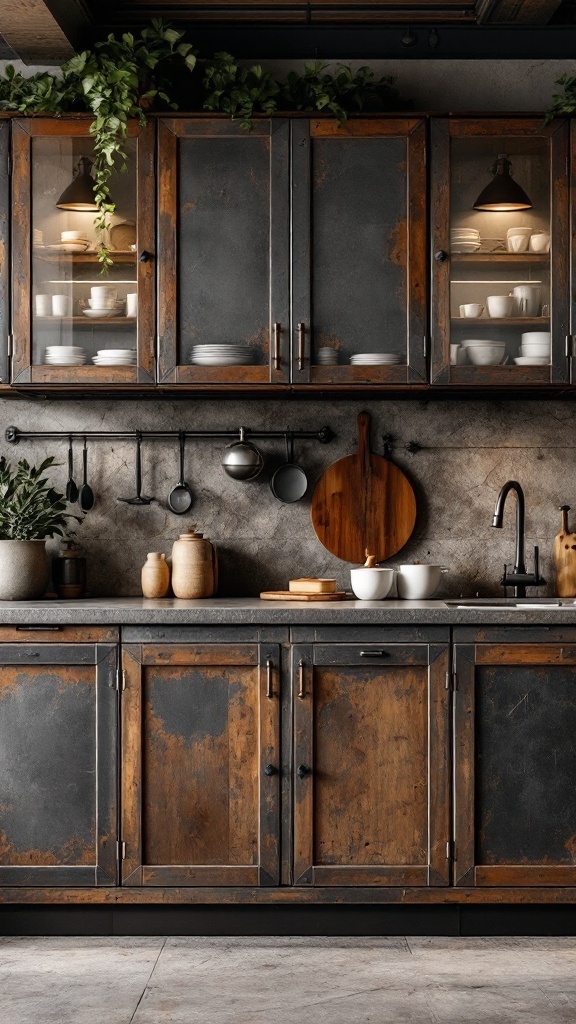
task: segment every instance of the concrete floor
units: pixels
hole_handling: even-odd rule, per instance
[[[177,938],[17,938],[0,938],[0,1019],[3,1024],[314,1024],[433,1024],[552,1024],[576,1021],[576,938]]]

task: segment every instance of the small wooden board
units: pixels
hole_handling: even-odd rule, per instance
[[[337,592],[335,580],[326,578],[301,578],[299,579],[289,580],[289,591],[300,594],[307,594],[314,593],[318,594],[333,593]]]
[[[277,592],[264,592],[260,593],[260,598],[264,600],[281,601],[315,602],[324,601],[344,601],[350,596],[344,592],[336,592],[321,594],[316,593],[300,594],[290,591],[279,591]]]

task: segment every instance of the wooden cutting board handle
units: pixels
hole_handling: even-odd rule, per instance
[[[555,536],[553,551],[553,557],[556,573],[556,597],[576,597],[576,533],[570,533],[568,522],[568,513],[571,507],[563,504],[560,508],[562,515],[561,531]]]
[[[358,448],[357,455],[362,464],[363,472],[367,477],[370,473],[370,415],[364,411],[358,414],[357,422],[358,430]]]

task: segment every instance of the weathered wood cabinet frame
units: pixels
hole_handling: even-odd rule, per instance
[[[142,129],[133,121],[127,126],[127,135],[137,139],[136,185],[137,193],[137,249],[134,255],[138,286],[137,353],[137,366],[100,367],[90,364],[72,367],[52,366],[34,363],[32,353],[32,145],[34,138],[53,137],[67,137],[92,139],[89,132],[90,119],[37,119],[15,120],[12,125],[12,247],[13,305],[12,328],[13,337],[12,380],[13,385],[83,386],[91,390],[111,386],[153,385],[156,377],[155,362],[155,183],[154,172],[155,126],[151,121]],[[146,251],[146,260],[137,259],[137,254]],[[99,271],[99,263],[93,265]]]
[[[39,782],[42,786],[51,771],[55,804],[62,803],[62,814],[72,811],[68,834],[62,820],[58,820],[58,829],[66,838],[52,836],[55,809],[35,803],[34,792],[23,794],[28,814],[46,822],[40,830],[51,847],[46,849],[21,850],[23,841],[17,832],[6,833],[2,817],[11,807],[2,808],[0,824],[7,847],[0,868],[0,886],[108,886],[117,884],[117,802],[116,798],[117,646],[109,643],[8,642],[0,644],[0,679],[4,670],[19,668],[18,674],[10,673],[6,681],[19,704],[13,709],[18,733],[26,733],[25,705],[30,700],[30,715],[34,712],[34,686],[49,690],[52,713],[56,720],[51,736],[53,740],[71,726],[71,717],[77,712],[74,691],[81,685],[74,680],[74,669],[93,667],[91,711],[94,757],[86,767],[91,786],[92,821],[83,835],[74,834],[75,822],[82,810],[74,780],[65,778],[64,768],[67,754],[66,749],[36,749],[32,752],[38,763],[34,769],[34,776],[44,766]],[[25,757],[19,749],[17,736],[15,741],[18,757]],[[9,700],[9,692],[0,694],[3,699]],[[61,714],[61,730],[57,725]]]

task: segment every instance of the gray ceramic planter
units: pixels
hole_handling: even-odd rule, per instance
[[[44,540],[0,540],[0,600],[33,600],[45,595],[49,580],[49,564]]]

